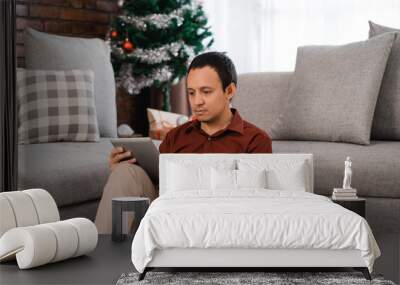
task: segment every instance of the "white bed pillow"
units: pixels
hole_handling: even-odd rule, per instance
[[[305,161],[293,160],[287,160],[267,161],[247,159],[239,159],[237,163],[239,170],[259,170],[266,169],[267,179],[267,186],[266,188],[274,190],[304,191],[306,191],[308,183],[307,176],[307,165]]]
[[[225,189],[236,190],[237,186],[236,185],[236,170],[228,169],[219,169],[212,167],[211,174],[211,178],[212,184],[211,188],[214,190],[221,189]]]
[[[211,170],[211,166],[205,166],[187,165],[176,163],[171,162],[168,166],[168,183],[167,188],[172,191],[182,191],[192,189],[211,189],[211,176],[210,178]]]
[[[237,170],[236,171],[237,187],[240,188],[267,188],[267,173],[266,169],[256,170],[239,170],[241,169]]]
[[[212,189],[215,190],[221,189],[238,190],[242,188],[266,188],[267,184],[267,178],[265,169],[257,170],[239,170],[221,169],[217,169],[213,167],[211,170],[211,177]]]
[[[196,161],[190,162],[182,160],[176,160],[174,161],[169,161],[167,164],[167,171],[168,175],[167,180],[167,191],[177,191],[194,190],[192,189],[201,190],[212,190],[212,184],[211,180],[212,174],[212,168],[220,170],[222,169],[227,172],[235,168],[235,161],[231,160],[226,160],[216,161],[211,164],[206,161]]]

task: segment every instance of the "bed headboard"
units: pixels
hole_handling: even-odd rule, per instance
[[[206,153],[208,154],[160,154],[159,167],[159,193],[161,195],[168,191],[166,185],[168,185],[168,162],[174,162],[179,163],[186,162],[192,165],[212,165],[218,161],[232,161],[236,167],[242,161],[250,161],[261,162],[266,165],[274,166],[280,163],[304,162],[305,168],[305,188],[307,192],[313,192],[313,186],[314,182],[313,173],[313,155],[311,154],[256,154],[249,154],[245,153],[235,154],[226,153],[212,154]]]

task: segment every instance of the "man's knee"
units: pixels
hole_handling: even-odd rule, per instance
[[[122,180],[139,179],[147,179],[148,177],[146,173],[143,169],[143,168],[136,164],[126,163],[119,163],[110,174],[109,180],[113,180],[116,179],[120,181]]]
[[[124,176],[130,175],[133,173],[141,173],[145,171],[139,166],[140,165],[129,163],[119,163],[110,174],[110,177],[113,176],[119,177]]]

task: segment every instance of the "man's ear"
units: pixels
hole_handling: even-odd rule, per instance
[[[226,94],[228,95],[228,99],[231,100],[232,100],[232,99],[236,92],[237,88],[235,83],[231,82],[226,88],[225,91],[226,89]]]

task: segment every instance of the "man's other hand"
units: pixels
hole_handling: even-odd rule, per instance
[[[134,164],[132,163],[136,163],[136,160],[134,156],[130,151],[126,151],[123,147],[119,146],[120,147],[114,147],[111,152],[109,158],[109,167],[112,172],[118,164],[124,162]]]

